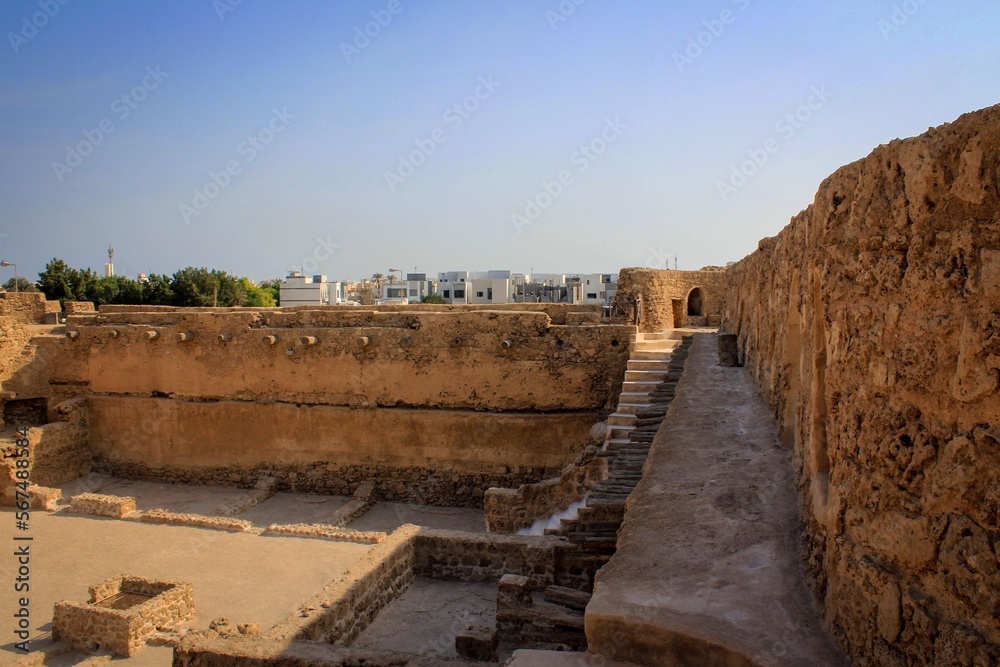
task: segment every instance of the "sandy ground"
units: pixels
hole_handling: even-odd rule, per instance
[[[62,599],[86,602],[88,586],[121,573],[192,582],[198,616],[186,626],[204,630],[212,619],[223,615],[236,623],[254,622],[264,630],[286,617],[302,602],[346,570],[371,548],[366,545],[282,537],[264,537],[183,527],[155,525],[38,511],[31,514],[29,535],[34,538],[31,544],[30,601],[32,640],[44,640],[50,637],[53,604]],[[15,609],[13,558],[14,512],[5,508],[0,514],[0,539],[4,545],[0,575],[0,618],[11,619]],[[129,663],[169,665],[172,653],[170,649],[148,647]],[[11,662],[18,657],[12,652],[13,632],[8,621],[0,627],[0,665]]]
[[[352,647],[384,649],[447,658],[456,658],[455,637],[466,627],[472,625],[495,626],[497,589],[497,584],[475,584],[416,578],[406,592],[379,615],[353,643]]]
[[[368,545],[296,538],[237,534],[178,526],[155,525],[69,514],[32,511],[27,534],[16,530],[13,509],[0,510],[0,542],[12,546],[14,534],[31,536],[30,606],[33,650],[50,645],[53,603],[63,599],[86,602],[88,586],[122,573],[193,582],[197,616],[184,627],[205,630],[212,619],[223,615],[236,623],[257,623],[264,631],[296,610],[297,606],[338,576],[370,549]],[[218,487],[201,487],[123,480],[91,473],[62,487],[64,497],[86,492],[133,496],[140,510],[161,509],[208,514],[226,503],[245,495],[246,490]],[[478,532],[485,531],[483,511],[380,502],[349,528],[390,532],[405,523]],[[454,615],[469,607],[493,615],[495,606],[495,586],[478,587],[438,582],[417,583],[400,603],[404,611],[423,600],[432,602],[423,614],[426,627],[441,625],[447,630]],[[238,516],[262,528],[273,523],[321,523],[350,500],[345,497],[310,494],[279,493]],[[11,619],[16,608],[14,558],[0,555],[0,618]],[[127,661],[136,667],[164,667],[172,661],[171,647],[149,646]],[[0,666],[20,658],[13,650],[13,626],[0,624]],[[421,632],[379,639],[386,647],[421,646],[417,638],[428,636]],[[46,660],[47,667],[68,667],[85,656],[74,652]],[[453,655],[456,629],[447,643]],[[389,613],[386,627],[399,622]],[[0,553],[14,552],[5,547]]]
[[[251,521],[256,527],[265,528],[270,524],[324,523],[339,509],[350,502],[349,498],[337,496],[279,492],[262,503],[239,515],[238,518]]]
[[[402,525],[409,523],[430,528],[482,533],[486,532],[484,511],[474,509],[450,508],[394,503],[380,502],[364,515],[350,524],[348,528],[360,531],[374,531],[391,532]]]

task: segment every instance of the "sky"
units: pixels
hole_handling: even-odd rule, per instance
[[[361,278],[375,273],[507,269],[517,272],[614,272],[629,266],[692,269],[740,260],[807,206],[825,177],[895,138],[908,137],[1000,101],[1000,7],[994,0],[691,1],[635,0],[353,0],[349,1],[207,0],[164,1],[2,0],[0,21],[0,258],[17,264],[19,274],[33,280],[51,258],[101,271],[111,244],[118,274],[170,273],[190,265],[217,268],[262,281],[298,269],[336,279]]]

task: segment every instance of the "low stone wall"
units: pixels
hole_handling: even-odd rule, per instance
[[[591,446],[579,460],[565,468],[559,477],[528,485],[522,485],[516,489],[490,489],[486,492],[484,504],[486,522],[489,532],[499,534],[509,534],[530,526],[538,519],[548,517],[584,499],[590,486],[607,478],[608,467],[606,458],[596,456],[597,450]]]
[[[477,534],[458,531],[425,529],[415,536],[415,569],[416,576],[447,580],[479,583],[484,582],[497,582],[506,574],[527,576],[535,588],[542,588],[562,581],[561,570],[562,556],[574,548],[567,540],[557,537],[544,537]]]
[[[276,640],[257,637],[222,637],[212,632],[186,634],[174,651],[173,667],[430,667],[474,667],[473,663],[462,660],[449,660],[437,657],[424,657],[390,651],[349,648],[313,641],[292,641]]]
[[[281,535],[322,539],[347,542],[353,542],[365,544],[377,544],[382,542],[387,538],[387,534],[382,532],[356,531],[345,529],[339,526],[324,524],[271,524],[262,534],[267,535]]]
[[[144,523],[165,524],[195,527],[236,532],[250,532],[253,528],[253,524],[249,521],[230,517],[210,516],[187,513],[178,513],[162,509],[156,509],[143,512],[139,515],[138,520]]]
[[[10,317],[24,324],[45,324],[50,319],[54,325],[55,314],[61,312],[59,301],[47,301],[43,293],[37,292],[5,292],[0,294],[0,317]]]
[[[71,497],[70,506],[67,511],[71,513],[82,514],[120,519],[137,511],[136,503],[134,498],[90,493],[84,493]]]
[[[63,309],[66,316],[95,314],[96,312],[95,307],[93,302],[85,301],[65,301],[63,304]]]
[[[341,577],[327,585],[322,591],[305,602],[294,614],[271,629],[265,636],[270,639],[296,640],[318,640],[347,646],[366,628],[382,609],[391,603],[409,587],[414,575],[414,538],[420,530],[418,526],[404,525],[374,547],[359,561],[350,567]]]
[[[132,576],[120,575],[90,588],[90,603],[82,604],[64,601],[55,604],[52,625],[52,636],[55,641],[66,641],[79,650],[88,651],[107,649],[120,656],[131,656],[144,646],[146,639],[160,628],[174,626],[195,616],[192,585],[188,583],[152,580]],[[120,594],[148,597],[145,601],[122,608],[115,606],[113,597]],[[127,599],[116,605],[129,604]]]

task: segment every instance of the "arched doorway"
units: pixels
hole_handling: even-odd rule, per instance
[[[700,317],[704,315],[704,294],[701,288],[694,288],[689,294],[687,304],[687,308],[688,316]]]

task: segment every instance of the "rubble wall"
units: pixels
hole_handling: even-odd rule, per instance
[[[822,184],[814,202],[775,237],[763,240],[757,251],[728,270],[724,329],[738,334],[742,357],[773,409],[787,445],[794,448],[806,532],[808,569],[831,634],[858,665],[1000,665],[1000,565],[997,558],[1000,541],[1000,287],[1000,106],[961,117],[922,136],[881,146],[867,158],[840,169]]]

